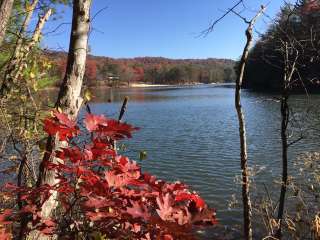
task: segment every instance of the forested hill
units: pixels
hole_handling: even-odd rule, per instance
[[[103,85],[110,86],[124,86],[133,83],[168,84],[181,84],[204,83],[214,83],[233,82],[235,78],[234,67],[235,62],[233,60],[225,59],[170,59],[159,57],[141,57],[129,59],[117,59],[106,57],[94,56],[90,55],[87,60],[85,78],[86,84],[90,86],[99,86]],[[67,55],[62,52],[52,52],[45,52],[49,59],[54,63],[51,73],[57,80],[55,84],[59,85],[59,79],[61,79],[65,72]]]
[[[243,83],[245,88],[263,91],[279,91],[282,87],[286,70],[288,77],[291,70],[293,74],[291,79],[286,83],[289,88],[293,90],[319,92],[320,88],[320,27],[320,0],[299,0],[296,5],[285,4],[275,20],[270,26],[268,30],[262,35],[250,52]]]

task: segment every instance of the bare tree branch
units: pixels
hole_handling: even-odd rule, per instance
[[[203,36],[205,37],[214,30],[214,27],[222,20],[234,10],[239,6],[242,4],[243,4],[243,0],[239,0],[232,8],[228,9],[229,10],[225,12],[222,16],[217,19],[206,29],[202,31],[199,35],[199,36]]]

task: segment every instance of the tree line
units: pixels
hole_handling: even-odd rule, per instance
[[[235,77],[234,68],[234,61],[226,59],[185,59],[177,60],[158,57],[139,57],[131,59],[116,59],[105,57],[100,57],[89,55],[86,65],[85,80],[86,85],[93,87],[98,86],[126,86],[132,83],[168,84],[182,84],[205,83],[217,83],[234,82]],[[59,80],[64,74],[66,63],[66,57],[64,53],[60,52],[46,52],[46,56],[48,57],[55,67],[52,69],[51,74],[56,86],[61,85]]]
[[[290,56],[294,55],[291,51],[299,51],[299,58],[296,64],[296,70],[293,77],[297,79],[291,86],[292,89],[298,91],[320,91],[320,70],[319,66],[320,62],[319,52],[320,46],[320,24],[319,1],[300,0],[295,4],[285,3],[281,10],[266,32],[261,34],[255,45],[250,51],[247,65],[244,77],[244,88],[248,88],[256,90],[271,91],[280,91],[283,77],[283,70],[285,63],[283,60],[283,40],[288,38],[294,45],[294,49],[291,50]]]

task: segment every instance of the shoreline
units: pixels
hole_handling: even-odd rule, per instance
[[[156,84],[140,83],[132,83],[134,84],[130,84],[129,86],[124,86],[124,88],[142,88],[157,87],[168,87],[172,85],[162,84]]]
[[[108,89],[112,88],[116,89],[131,88],[143,88],[162,87],[179,87],[190,86],[207,85],[211,85],[220,84],[218,83],[213,83],[205,84],[207,83],[193,82],[195,83],[179,84],[160,84],[142,83],[133,83],[128,86],[123,86],[113,87],[106,85],[92,86],[88,86],[86,87],[90,89],[103,88]],[[42,89],[39,89],[39,91],[44,91],[59,90],[60,88],[61,87],[52,86],[51,87],[47,87]]]
[[[142,83],[136,83],[130,84],[130,85],[126,87],[128,88],[142,88],[159,87],[174,87],[189,86],[204,85],[204,83],[194,82],[196,83],[182,84],[158,84]]]
[[[128,86],[124,86],[112,87],[107,85],[91,86],[85,86],[84,90],[85,89],[87,88],[90,89],[131,89],[137,88],[135,89],[144,88],[176,88],[189,87],[205,85],[227,85],[231,84],[232,86],[232,83],[205,83],[193,82],[195,83],[181,84],[160,84],[140,83],[133,83]],[[42,89],[39,89],[40,92],[51,91],[59,91],[60,87],[52,86],[51,87],[47,87]]]

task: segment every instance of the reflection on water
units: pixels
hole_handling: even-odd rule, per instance
[[[125,116],[125,120],[141,128],[134,136],[133,140],[126,143],[127,147],[126,153],[133,159],[137,159],[139,150],[146,150],[148,154],[148,159],[141,162],[144,170],[168,180],[180,180],[189,184],[204,197],[211,206],[217,209],[217,213],[221,223],[226,224],[237,224],[241,222],[241,212],[236,210],[228,210],[228,201],[233,193],[239,193],[240,187],[235,181],[235,175],[240,174],[238,126],[233,98],[234,88],[208,85],[201,86],[170,88],[100,89],[92,91],[96,98],[91,107],[94,113],[103,113],[113,117],[117,117],[123,98],[128,95],[130,100]],[[247,124],[249,161],[251,166],[256,165],[263,170],[253,179],[259,188],[263,183],[272,188],[272,181],[280,175],[280,164],[281,150],[279,128],[280,130],[280,105],[277,96],[243,91],[243,103]],[[313,95],[308,98],[304,95],[295,95],[290,98],[294,119],[292,127],[294,131],[293,139],[303,132],[304,139],[290,148],[290,167],[298,153],[305,151],[319,150],[319,132],[311,129],[319,127],[317,107],[320,103],[320,96]],[[274,192],[278,195],[278,189]]]

